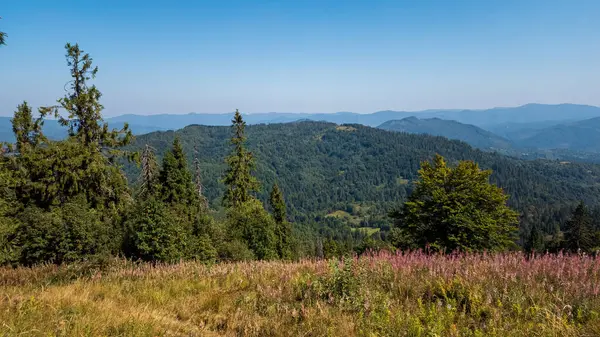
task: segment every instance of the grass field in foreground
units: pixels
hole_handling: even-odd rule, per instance
[[[600,258],[550,255],[528,259],[517,253],[494,255],[463,255],[447,256],[407,253],[398,255],[380,254],[346,261],[258,262],[227,264],[208,266],[191,262],[167,265],[136,264],[116,259],[101,269],[84,264],[64,266],[40,266],[32,268],[0,268],[0,336],[89,336],[110,335],[135,336],[420,336],[600,336]]]

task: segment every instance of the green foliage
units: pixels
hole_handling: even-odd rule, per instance
[[[238,110],[236,110],[232,123],[232,127],[234,134],[231,139],[231,143],[234,148],[232,152],[226,159],[228,167],[223,179],[223,183],[227,186],[223,199],[223,204],[227,206],[237,207],[248,201],[252,198],[251,193],[259,188],[258,180],[251,174],[255,166],[254,158],[253,154],[246,149],[245,144],[246,140],[245,131],[246,124]]]
[[[18,211],[18,204],[16,198],[14,186],[16,182],[13,176],[13,172],[7,168],[5,159],[0,153],[0,265],[11,263],[18,260],[18,248],[14,240],[15,233],[18,226],[18,220],[12,216]]]
[[[544,236],[543,232],[539,229],[537,225],[533,225],[523,248],[527,252],[543,252],[545,249],[545,243]]]
[[[132,257],[147,261],[153,261],[174,262],[187,257],[189,250],[189,235],[184,227],[178,222],[176,218],[161,201],[154,198],[150,198],[139,202],[131,212],[125,223],[128,232],[126,250]]]
[[[435,249],[460,250],[464,251],[499,250],[505,249],[511,244],[518,220],[518,214],[506,206],[507,197],[499,187],[488,182],[491,171],[483,171],[472,161],[461,161],[456,168],[448,167],[443,157],[437,154],[432,164],[425,161],[419,171],[420,179],[411,195],[400,212],[394,214],[396,226],[407,233],[417,245],[423,247],[427,245]]]
[[[592,219],[589,210],[582,201],[573,211],[571,219],[567,221],[564,236],[564,248],[570,251],[575,252],[581,251],[584,252],[591,252],[593,248],[597,245],[595,241],[596,237],[592,227]]]
[[[111,226],[101,219],[101,213],[91,208],[82,197],[68,202],[58,207],[52,207],[48,210],[42,209],[35,206],[28,207],[22,212],[18,214],[19,225],[15,232],[15,240],[20,250],[20,263],[27,265],[49,262],[58,264],[110,254],[112,246]]]
[[[274,184],[270,195],[269,202],[272,211],[272,215],[275,222],[276,250],[280,258],[286,259],[290,259],[292,255],[291,248],[292,232],[291,225],[287,220],[286,215],[286,208],[283,195],[277,184]]]
[[[137,197],[143,199],[147,198],[151,196],[155,196],[160,190],[160,186],[158,182],[158,174],[159,174],[157,161],[153,149],[149,146],[147,144],[142,153],[141,158],[141,171],[140,176],[138,180],[140,185],[139,190]]]
[[[83,194],[92,207],[104,208],[108,211],[116,212],[124,206],[130,200],[127,182],[121,171],[99,152],[91,151],[88,147],[84,147],[74,139],[69,139],[61,142],[50,142],[31,151],[24,152],[14,159],[9,166],[17,172],[17,195],[23,205],[32,204],[45,209],[62,204]]]
[[[253,252],[257,259],[266,260],[276,259],[278,257],[277,250],[277,238],[275,234],[275,229],[276,225],[274,219],[264,209],[263,205],[257,199],[251,199],[235,207],[229,209],[227,216],[228,229],[232,238],[240,240],[246,244],[249,249]]]
[[[224,261],[251,261],[257,259],[254,253],[248,246],[245,242],[239,239],[235,239],[227,242],[221,247],[220,254],[220,258]]]
[[[35,147],[44,139],[41,130],[43,120],[39,119],[35,121],[33,119],[32,112],[27,102],[24,102],[17,107],[17,111],[15,111],[14,116],[11,120],[13,133],[14,133],[16,141],[16,148],[17,152],[22,153]]]
[[[104,123],[101,113],[103,107],[99,101],[102,95],[95,85],[89,86],[87,82],[97,76],[98,68],[93,66],[92,57],[79,48],[78,44],[72,45],[68,43],[64,46],[67,52],[66,57],[72,79],[67,94],[62,98],[58,100],[59,106],[41,108],[43,115],[53,112],[61,124],[68,127],[69,136],[76,138],[83,146],[90,147],[97,151],[106,150],[114,153],[113,149],[130,143],[133,137],[126,123],[122,130],[109,130],[108,124]],[[63,117],[60,113],[60,107],[67,112],[67,117]]]
[[[164,158],[158,180],[161,187],[161,191],[162,199],[168,203],[176,203],[190,205],[198,203],[198,197],[192,180],[192,176],[187,163],[179,138],[175,138],[172,150],[166,154]]]

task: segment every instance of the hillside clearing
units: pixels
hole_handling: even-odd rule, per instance
[[[206,266],[193,262],[166,265],[136,264],[117,259],[101,269],[80,265],[0,269],[0,335],[60,336],[105,335],[150,336],[413,336],[591,336],[600,334],[600,299],[600,262],[598,258],[571,256],[544,256],[529,260],[520,254],[446,256],[414,253],[396,255],[382,254],[347,261],[257,262]]]

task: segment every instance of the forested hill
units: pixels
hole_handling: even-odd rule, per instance
[[[404,132],[418,134],[426,134],[446,137],[450,139],[455,139],[463,141],[477,148],[488,150],[503,150],[510,149],[513,145],[507,140],[490,132],[473,125],[460,123],[456,121],[437,118],[421,119],[414,117],[408,117],[400,120],[391,120],[378,126],[378,128],[390,131]]]
[[[474,160],[483,168],[494,170],[492,180],[510,193],[510,204],[520,210],[527,210],[529,217],[540,216],[540,210],[572,204],[580,199],[596,205],[600,200],[600,166],[589,164],[562,163],[553,161],[525,161],[474,149],[465,143],[432,136],[397,133],[359,125],[338,125],[321,122],[297,122],[293,123],[247,126],[248,146],[258,159],[256,173],[263,185],[261,199],[265,199],[272,183],[277,180],[282,188],[292,215],[301,220],[301,215],[321,215],[359,205],[369,206],[372,211],[383,212],[400,203],[410,192],[421,161],[431,159],[435,153],[441,154],[452,163],[461,160]],[[219,181],[225,169],[224,158],[230,150],[228,140],[231,134],[230,127],[192,125],[175,132],[155,132],[137,137],[133,146],[138,149],[147,144],[155,148],[159,158],[170,148],[175,135],[180,137],[191,166],[194,156],[194,147],[197,147],[205,193],[214,207],[218,206],[224,188]],[[128,167],[129,179],[135,179],[136,169]]]

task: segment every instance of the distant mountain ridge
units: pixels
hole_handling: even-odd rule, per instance
[[[532,148],[545,149],[563,149],[590,152],[600,152],[600,117],[580,121],[556,125],[538,130],[528,137],[520,141],[521,146]]]
[[[284,123],[309,120],[342,124],[360,124],[374,127],[383,126],[386,122],[401,120],[411,117],[417,118],[407,120],[413,122],[405,132],[424,133],[462,140],[476,147],[484,149],[507,149],[514,145],[521,148],[574,150],[575,151],[600,151],[600,147],[594,145],[600,143],[600,130],[592,128],[584,121],[600,117],[600,107],[572,104],[547,105],[543,104],[529,104],[511,108],[496,108],[480,110],[455,110],[433,109],[415,112],[397,111],[380,111],[369,114],[362,114],[349,112],[327,113],[279,113],[275,112],[244,114],[247,124],[263,124]],[[204,114],[192,113],[180,115],[175,114],[143,115],[128,114],[105,119],[112,128],[120,128],[127,121],[135,135],[139,135],[155,131],[178,130],[190,125],[226,126],[231,124],[232,113]],[[43,129],[47,136],[53,139],[59,139],[66,136],[66,129],[62,127],[54,120],[47,120]],[[0,117],[0,141],[14,141],[9,117]]]
[[[438,118],[419,119],[415,117],[409,117],[399,120],[392,120],[379,125],[378,128],[391,131],[403,132],[417,134],[425,134],[444,137],[463,141],[477,148],[488,150],[504,150],[509,149],[513,146],[510,141],[493,133],[473,125],[460,123],[452,120],[446,120]]]
[[[543,121],[554,121],[558,122],[587,119],[600,116],[600,107],[572,104],[547,105],[543,104],[528,104],[519,107],[486,109],[482,110],[457,110],[433,109],[413,112],[388,110],[365,114],[348,112],[326,113],[275,113],[277,112],[244,114],[244,117],[248,124],[259,124],[282,123],[303,120],[323,121],[339,124],[361,124],[374,127],[378,126],[385,122],[413,116],[420,118],[438,118],[457,121],[462,123],[471,124],[484,128],[503,123],[531,123]],[[233,112],[222,114],[206,114],[192,113],[180,115],[168,114],[153,115],[147,116],[131,114],[108,118],[107,122],[129,122],[130,124],[149,127],[160,127],[164,129],[179,129],[192,124],[221,126],[219,125],[229,125]]]

